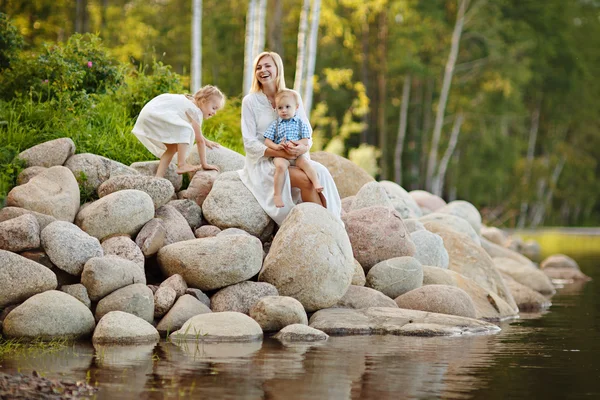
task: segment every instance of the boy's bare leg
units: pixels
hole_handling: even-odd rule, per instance
[[[310,164],[309,160],[304,157],[298,157],[296,160],[296,166],[303,170],[306,174],[312,183],[317,193],[321,193],[323,190],[323,186],[321,185],[316,172]]]
[[[156,177],[164,178],[169,165],[174,156],[177,151],[177,144],[170,144],[164,143],[167,148],[161,157],[159,163],[156,174]]]
[[[284,158],[278,157],[274,157],[274,163],[276,168],[274,178],[274,202],[277,208],[285,207],[282,198],[282,193],[285,177],[285,173],[288,168],[290,164],[289,161]]]
[[[187,155],[187,152],[189,145],[188,143],[178,143],[177,145],[178,165],[176,170],[177,174],[182,174],[190,172],[194,172],[200,169],[202,167],[193,165],[187,164],[185,159]]]

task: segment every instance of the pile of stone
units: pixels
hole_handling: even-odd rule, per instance
[[[517,317],[519,312],[544,310],[555,290],[550,278],[586,279],[574,262],[563,255],[544,261],[541,269],[524,256],[506,246],[508,239],[502,231],[482,226],[479,210],[466,201],[447,202],[425,191],[408,192],[392,181],[375,182],[366,172],[344,158],[324,152],[312,156],[329,168],[339,189],[344,209],[341,222],[320,206],[308,202],[295,207],[278,229],[240,180],[236,171],[244,166],[244,157],[224,147],[208,151],[208,160],[221,170],[195,172],[186,190],[181,190],[182,180],[171,167],[165,178],[154,177],[158,161],[136,163],[128,166],[95,154],[75,154],[75,145],[69,138],[61,138],[32,147],[19,155],[28,166],[18,177],[18,185],[11,190],[0,213],[0,327],[4,337],[29,339],[88,338],[99,344],[155,343],[163,335],[175,340],[259,341],[265,332],[277,332],[280,340],[323,340],[330,334],[452,335],[495,332],[500,329],[491,322]],[[95,193],[98,199],[80,206],[80,193]],[[189,162],[198,163],[197,153],[192,152]]]

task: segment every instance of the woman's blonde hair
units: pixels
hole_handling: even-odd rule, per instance
[[[219,108],[223,108],[225,103],[225,96],[216,86],[210,85],[206,85],[199,89],[193,96],[194,100],[199,104],[207,101],[213,97],[219,101]]]
[[[270,56],[273,60],[277,69],[277,79],[276,83],[277,87],[277,91],[281,90],[286,88],[284,74],[283,63],[281,58],[278,53],[272,52],[261,52],[255,59],[253,65],[253,70],[252,83],[250,91],[251,93],[258,92],[262,90],[262,85],[256,77],[256,69],[258,64],[262,58],[266,56]]]

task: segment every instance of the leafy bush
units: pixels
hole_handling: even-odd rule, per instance
[[[203,122],[202,129],[203,135],[209,139],[215,141],[224,146],[241,154],[244,154],[243,143],[241,129],[241,100],[238,98],[231,98],[226,101],[225,107],[221,110],[213,117]]]
[[[6,14],[0,13],[0,72],[9,67],[11,62],[15,57],[17,53],[23,46],[23,37],[18,32],[16,27],[11,24]]]

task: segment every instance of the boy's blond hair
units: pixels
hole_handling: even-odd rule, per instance
[[[206,85],[199,89],[193,96],[194,100],[199,104],[205,102],[214,97],[219,100],[219,108],[223,108],[225,103],[225,96],[216,86],[210,85]]]
[[[300,99],[298,93],[293,90],[289,89],[283,89],[279,91],[276,93],[275,100],[277,105],[281,99],[284,98],[289,98],[289,97],[293,98],[297,106],[298,105],[300,104]]]

